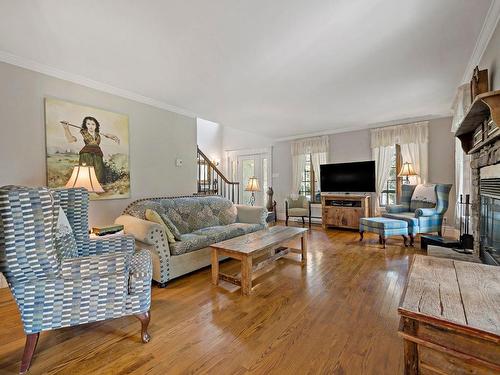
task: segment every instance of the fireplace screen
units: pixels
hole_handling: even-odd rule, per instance
[[[483,258],[487,258],[489,254],[496,264],[500,264],[500,198],[482,195],[481,200],[481,250]]]

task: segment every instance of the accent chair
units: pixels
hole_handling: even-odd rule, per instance
[[[28,372],[40,332],[65,327],[72,326],[130,315],[135,315],[142,323],[141,339],[146,344],[150,339],[147,329],[150,318],[152,263],[148,250],[135,251],[133,236],[124,236],[90,239],[88,232],[88,192],[83,188],[50,190],[46,188],[32,188],[7,186],[0,188],[0,271],[5,275],[11,291],[18,306],[27,338],[20,369],[21,374]],[[66,223],[64,236],[60,235],[60,220]]]
[[[411,199],[417,185],[412,185],[406,184],[402,186],[402,192],[401,203],[397,205],[388,205],[386,208],[386,213],[381,216],[392,219],[405,220],[408,224],[408,232],[412,245],[415,235],[419,233],[426,233],[437,232],[440,237],[442,234],[442,227],[444,215],[448,209],[449,199],[449,195],[452,185],[450,184],[435,184],[436,203],[425,202]]]
[[[309,200],[304,196],[299,195],[298,197],[292,197],[290,196],[285,199],[285,204],[286,224],[288,227],[288,222],[290,217],[301,217],[303,225],[305,224],[305,217],[309,218],[308,219],[309,227],[311,227],[310,206]]]

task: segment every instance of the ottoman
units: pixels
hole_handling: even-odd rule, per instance
[[[382,244],[384,249],[386,244],[386,238],[390,236],[394,236],[399,235],[403,236],[405,248],[408,246],[408,224],[406,221],[381,217],[374,217],[372,218],[361,218],[359,227],[360,237],[360,241],[364,240],[363,239],[363,234],[365,231],[379,234],[379,243]]]

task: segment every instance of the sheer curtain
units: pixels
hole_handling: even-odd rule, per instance
[[[302,180],[307,154],[311,154],[311,161],[314,171],[317,175],[319,180],[320,169],[319,166],[327,162],[329,147],[328,136],[308,138],[291,142],[292,164],[292,184],[293,194],[298,194]]]
[[[411,162],[418,176],[410,176],[410,182],[414,184],[426,183],[428,179],[428,142],[424,143],[408,143],[400,145],[403,162]]]
[[[311,153],[311,160],[313,168],[315,175],[317,179],[319,183],[321,181],[320,176],[320,165],[322,164],[326,164],[327,162],[327,157],[328,153],[326,152],[319,152],[315,153]]]
[[[373,159],[376,163],[376,192],[377,196],[375,200],[374,207],[376,216],[380,215],[380,208],[379,201],[380,195],[386,186],[389,175],[391,164],[392,156],[394,152],[394,146],[383,146],[379,147],[372,148],[372,153]]]
[[[410,162],[419,176],[413,178],[413,183],[426,182],[428,177],[428,121],[380,128],[371,130],[371,145],[373,158],[376,162],[377,196],[375,207],[376,214],[380,213],[379,201],[380,195],[387,182],[391,164],[391,158],[394,152],[393,146],[400,145],[403,162]]]
[[[455,188],[456,194],[455,217],[455,227],[459,228],[461,219],[460,214],[460,195],[463,195],[463,199],[465,200],[465,195],[471,193],[472,170],[470,165],[471,159],[470,155],[465,154],[458,139],[456,139],[455,148]],[[471,103],[470,94],[470,84],[465,84],[458,87],[456,95],[452,106],[453,114],[452,126],[451,131],[454,133],[463,119]]]
[[[306,158],[305,154],[298,154],[296,155],[292,155],[292,174],[293,178],[292,181],[292,193],[293,195],[297,194],[298,196],[300,189],[301,182],[302,180],[302,176],[304,172],[306,162]]]

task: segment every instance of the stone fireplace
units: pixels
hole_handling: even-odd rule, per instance
[[[474,237],[474,253],[480,256],[483,261],[490,264],[500,265],[500,158],[500,138],[493,143],[485,146],[472,155],[471,165],[472,171],[471,213],[473,226],[472,229]]]

